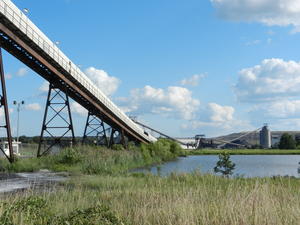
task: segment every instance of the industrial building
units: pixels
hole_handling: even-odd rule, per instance
[[[267,148],[265,149],[271,148],[272,145],[271,140],[271,133],[270,129],[269,129],[267,124],[265,124],[261,130],[260,133],[260,144],[262,148]]]

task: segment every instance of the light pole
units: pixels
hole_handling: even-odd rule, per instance
[[[21,102],[13,101],[13,104],[17,106],[17,114],[18,112],[17,119],[17,144],[19,141],[19,117],[21,106],[22,105],[26,103],[22,100]]]

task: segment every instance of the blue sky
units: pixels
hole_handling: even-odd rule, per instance
[[[288,0],[282,5],[281,0],[190,0],[186,1],[178,0],[110,0],[57,0],[47,1],[13,0],[20,9],[29,8],[29,18],[53,41],[59,41],[61,50],[85,71],[88,76],[124,110],[130,115],[137,116],[139,120],[172,136],[193,136],[198,133],[213,136],[247,130],[253,130],[268,122],[272,130],[300,130],[300,124],[300,50],[300,15],[300,3],[296,0]],[[42,89],[43,79],[5,52],[4,58],[9,100],[26,100],[26,105],[22,107],[20,133],[30,136],[39,135],[45,102],[45,93]],[[76,135],[82,135],[85,118],[85,112],[77,105],[72,103]],[[16,109],[12,104],[11,118],[14,133],[16,129]]]

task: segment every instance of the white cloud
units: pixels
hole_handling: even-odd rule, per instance
[[[211,0],[212,4],[216,9],[219,16],[224,19],[234,21],[257,22],[264,24],[268,26],[287,26],[291,25],[295,27],[294,32],[299,31],[300,19],[300,0]]]
[[[188,123],[182,124],[182,129],[187,130],[205,130],[207,134],[220,135],[225,134],[230,132],[234,132],[244,130],[252,130],[253,128],[248,121],[241,120],[234,118],[234,114],[235,110],[232,106],[222,106],[218,104],[214,103],[209,103],[206,108],[202,112],[199,120],[193,120]]]
[[[26,75],[28,72],[27,68],[20,68],[16,73],[16,75],[21,77]]]
[[[212,122],[221,122],[232,121],[233,119],[233,115],[235,111],[235,110],[233,107],[229,106],[222,106],[215,103],[209,103],[208,106],[210,113],[210,118]]]
[[[73,112],[81,116],[87,116],[88,111],[78,103],[76,102],[72,102],[70,106],[71,108],[71,112]]]
[[[282,100],[284,101],[280,101],[272,103],[266,109],[269,115],[273,117],[283,117],[298,116],[296,115],[300,116],[300,100],[290,100],[292,101],[286,100]]]
[[[196,74],[191,77],[187,78],[186,78],[180,81],[180,84],[186,86],[198,86],[200,79],[204,78],[205,75],[203,74]]]
[[[37,111],[41,110],[41,107],[39,103],[33,103],[25,105],[25,109],[28,110],[33,111]]]
[[[136,89],[131,90],[130,97],[126,98],[119,98],[118,100],[122,108],[125,112],[129,112],[137,114],[142,114],[149,113],[158,114],[170,117],[174,117],[189,120],[195,117],[195,113],[196,113],[200,105],[200,101],[192,97],[192,92],[186,88],[173,86],[169,87],[166,89],[154,88],[150,86],[145,86],[144,88]]]
[[[296,118],[288,118],[286,119],[280,119],[276,120],[276,123],[273,123],[271,128],[274,130],[289,131],[295,130],[299,130],[300,126],[300,119]]]
[[[248,46],[257,45],[261,43],[261,40],[253,40],[255,41],[250,41],[245,44]]]
[[[261,102],[279,99],[290,96],[296,96],[300,94],[300,62],[290,61],[285,61],[281,59],[264,59],[261,64],[253,67],[244,69],[239,72],[239,78],[237,83],[234,88],[235,92],[237,96],[240,101],[249,102]]]
[[[49,90],[49,82],[48,81],[44,81],[43,83],[39,88],[40,91],[44,92],[48,92]]]
[[[120,80],[118,78],[111,76],[108,75],[104,70],[100,70],[93,67],[90,67],[85,70],[85,73],[100,90],[105,94],[109,96],[115,93],[115,92],[118,88],[120,84]]]
[[[255,105],[250,111],[253,115],[254,116],[258,116],[256,115],[260,114],[260,117],[271,118],[287,118],[300,117],[300,100],[294,100],[282,99],[284,100],[276,101],[272,101],[268,103],[260,104]]]

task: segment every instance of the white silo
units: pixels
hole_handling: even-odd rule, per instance
[[[269,129],[267,124],[266,123],[260,132],[260,144],[262,148],[271,148],[271,131]]]

